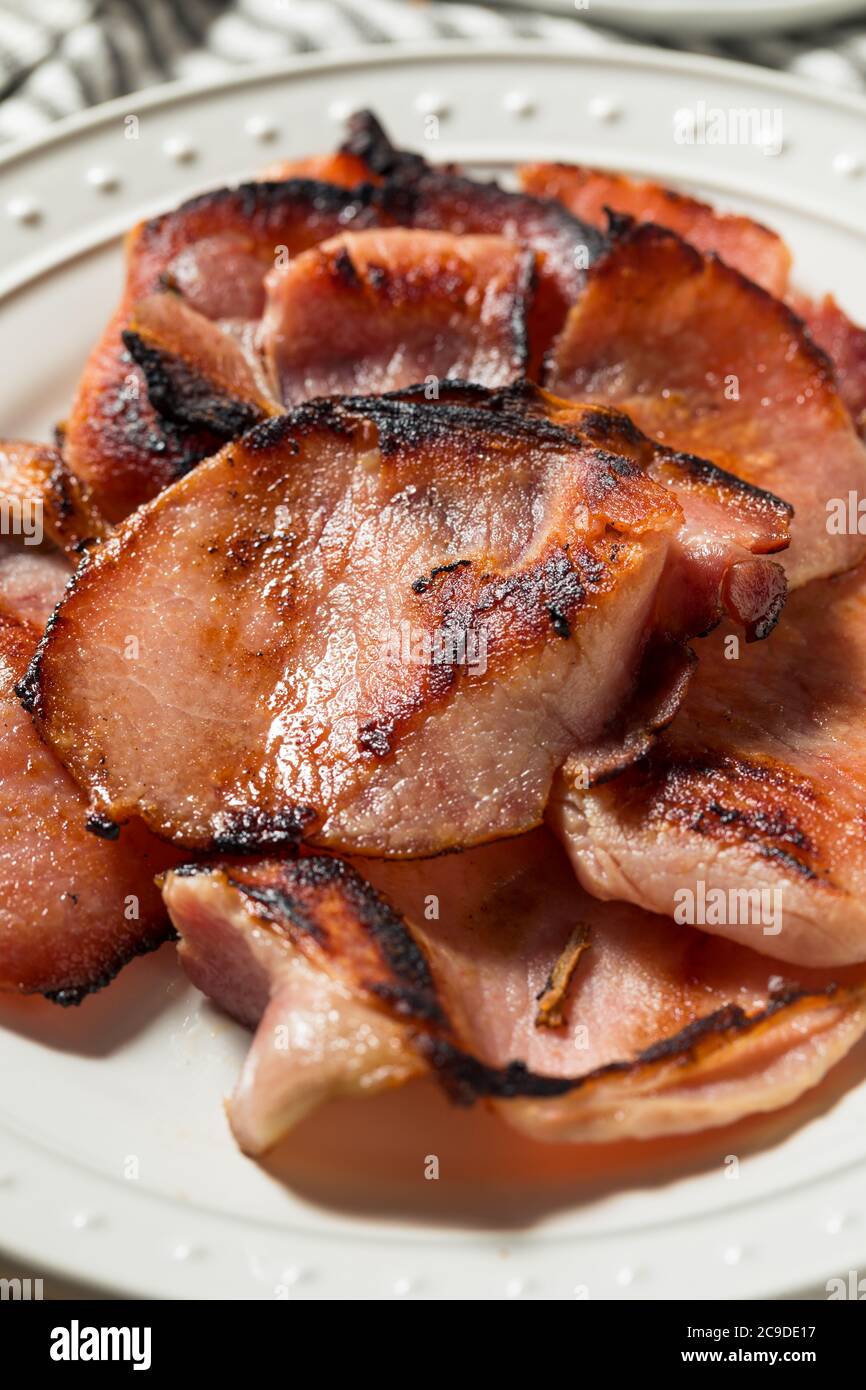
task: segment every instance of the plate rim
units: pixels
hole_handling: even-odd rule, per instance
[[[118,119],[134,102],[136,111],[168,107],[185,102],[218,98],[225,90],[238,90],[302,75],[336,73],[444,59],[463,63],[488,62],[519,57],[531,65],[553,60],[559,64],[572,59],[576,67],[642,69],[664,73],[672,70],[691,76],[715,77],[785,93],[795,99],[861,116],[866,115],[866,99],[854,93],[817,89],[798,78],[723,59],[664,52],[639,45],[614,45],[603,51],[566,50],[546,41],[502,41],[494,44],[445,40],[433,43],[374,45],[326,54],[302,55],[263,65],[253,65],[238,72],[207,81],[185,79],[121,97],[58,122],[55,126],[0,156],[0,176],[33,155],[59,151],[63,145]],[[119,1278],[116,1266],[108,1284],[100,1276],[82,1272],[84,1252],[78,1258],[57,1256],[42,1262],[67,1279],[83,1280],[122,1297],[153,1296],[154,1279]],[[24,1246],[17,1244],[10,1252],[30,1259]],[[297,1243],[319,1236],[298,1235]],[[22,1136],[19,1142],[29,1147],[30,1139]],[[354,1239],[366,1238],[359,1230]]]
[[[821,0],[824,12],[816,16],[810,0],[760,0],[756,6],[749,0],[735,0],[733,8],[719,0],[709,8],[702,5],[696,10],[693,0],[690,9],[680,0],[595,0],[596,18],[613,26],[622,25],[644,33],[657,33],[673,26],[692,37],[721,38],[745,32],[756,35],[793,32],[800,38],[810,30],[820,31],[824,27],[866,13],[862,0]],[[524,0],[534,9],[544,10],[552,4],[559,13],[575,15],[569,0]],[[493,0],[499,8],[505,7],[502,0]]]
[[[800,77],[736,60],[657,49],[647,44],[612,44],[608,50],[566,49],[546,39],[500,40],[492,44],[460,39],[405,43],[371,44],[321,53],[296,55],[264,64],[250,64],[237,72],[211,79],[183,78],[134,91],[58,120],[46,131],[15,143],[14,148],[0,155],[0,176],[22,161],[117,119],[135,103],[136,111],[169,106],[192,99],[211,97],[225,90],[236,91],[263,82],[307,74],[374,66],[393,66],[443,58],[483,62],[518,56],[560,63],[571,57],[577,62],[673,71],[767,86],[796,98],[866,117],[866,95],[812,83]]]

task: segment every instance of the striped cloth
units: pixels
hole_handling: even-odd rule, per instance
[[[630,37],[569,16],[444,0],[239,0],[0,0],[0,141],[35,135],[56,119],[102,101],[176,77],[207,79],[226,74],[241,64],[268,61],[293,54],[387,42],[456,39],[490,41],[506,37],[542,38],[579,51],[597,49]],[[803,34],[687,42],[671,36],[657,40],[664,46],[754,62],[849,89],[866,90],[866,18]]]

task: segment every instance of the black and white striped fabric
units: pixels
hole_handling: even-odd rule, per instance
[[[241,0],[0,0],[0,141],[36,135],[54,120],[102,101],[176,77],[207,79],[220,76],[241,64],[268,61],[293,54],[387,42],[450,39],[489,41],[504,37],[541,38],[584,52],[630,37],[570,16],[445,0]],[[804,34],[732,40],[681,42],[674,36],[659,40],[665,46],[750,61],[849,89],[866,90],[866,23],[863,19]]]

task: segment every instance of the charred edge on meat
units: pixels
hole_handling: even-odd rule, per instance
[[[520,382],[496,392],[489,388],[462,378],[442,378],[432,386],[425,382],[413,384],[382,393],[376,396],[360,396],[352,398],[357,406],[377,405],[385,402],[397,406],[412,407],[422,401],[431,404],[461,404],[471,406],[484,406],[492,403],[509,392],[518,389]],[[431,395],[431,389],[436,393]]]
[[[270,813],[257,808],[246,808],[238,811],[222,812],[215,816],[216,833],[212,836],[209,847],[213,852],[243,855],[278,849],[295,850],[305,835],[320,818],[314,808],[301,804]]]
[[[548,445],[574,449],[576,441],[574,433],[546,419],[527,418],[523,413],[495,412],[475,406],[432,402],[424,406],[407,400],[363,397],[345,397],[341,405],[348,412],[355,411],[375,424],[379,434],[379,447],[384,457],[405,450],[417,450],[434,441],[451,437],[456,432],[464,431],[474,435],[488,435],[494,441],[508,440],[525,442],[531,446]],[[635,473],[640,471],[623,459],[623,471]]]
[[[397,170],[383,185],[369,189],[369,204],[399,225],[425,225],[424,210],[434,208],[438,200],[445,198],[469,206],[486,206],[488,213],[499,212],[499,218],[491,217],[491,224],[523,209],[531,211],[544,221],[548,234],[555,238],[558,233],[569,244],[585,248],[589,264],[593,264],[603,253],[608,244],[600,231],[571,214],[559,201],[506,190],[494,180],[477,180],[446,170],[421,165],[418,169]]]
[[[721,487],[759,505],[762,510],[770,510],[787,522],[794,517],[795,510],[793,505],[771,492],[726,471],[707,459],[658,445],[656,449],[656,456],[673,465],[688,478],[703,487],[712,488]]]
[[[265,909],[264,915],[270,920],[280,923],[285,920],[304,934],[312,937],[319,945],[326,946],[328,939],[326,932],[320,928],[308,911],[287,889],[270,886],[242,882],[228,873],[228,882],[247,898],[251,899],[261,908]],[[196,870],[187,868],[183,872],[182,876],[189,876]],[[203,871],[208,872],[207,867],[203,865]]]
[[[150,402],[160,417],[187,428],[204,428],[225,439],[231,439],[243,433],[262,419],[262,412],[254,404],[240,400],[222,392],[182,359],[147,345],[139,333],[127,330],[122,333],[124,345],[143,373]]]
[[[357,157],[377,176],[386,178],[395,175],[406,175],[427,171],[430,167],[422,156],[395,148],[375,115],[369,110],[360,110],[349,117],[346,124],[347,136],[339,148],[339,152]]]
[[[630,417],[615,410],[590,410],[581,413],[579,428],[581,435],[600,447],[608,447],[621,441],[636,448],[650,446],[655,447],[635,424]],[[543,402],[539,402],[540,408],[543,408]],[[527,403],[532,404],[530,397]]]
[[[33,990],[27,992],[40,994],[48,1001],[64,1008],[79,1006],[85,999],[110,985],[121,971],[136,958],[153,953],[167,942],[177,939],[177,934],[167,918],[164,926],[155,934],[133,944],[116,954],[109,963],[102,967],[99,974],[82,981],[54,990]]]
[[[464,612],[457,608],[448,613],[453,621],[459,618],[460,626],[469,627],[480,616],[503,604],[512,605],[527,615],[543,611],[560,637],[571,637],[570,620],[578,613],[586,598],[588,586],[595,586],[604,578],[604,565],[594,556],[580,552],[574,558],[566,547],[549,555],[525,573],[504,578],[491,578],[481,586],[476,600],[469,611]]]
[[[60,456],[54,459],[46,480],[47,489],[53,503],[53,507],[56,520],[62,523],[74,517],[76,508],[72,480]]]
[[[422,594],[428,589],[438,576],[451,573],[459,568],[469,566],[473,563],[470,559],[461,559],[447,563],[434,567],[427,576],[422,576],[412,582],[411,589],[416,594]]]
[[[361,981],[362,987],[374,995],[401,1017],[410,1017],[440,1028],[447,1025],[426,957],[409,932],[402,918],[378,892],[344,861],[330,856],[311,855],[281,865],[279,871],[282,882],[278,885],[260,885],[244,879],[240,871],[227,873],[228,881],[242,894],[253,899],[269,921],[279,926],[287,920],[298,930],[310,935],[324,951],[331,945],[327,927],[314,920],[301,895],[304,890],[320,891],[335,887],[346,900],[352,916],[372,943],[390,978],[386,980]]]
[[[92,410],[99,416],[100,432],[112,451],[150,457],[168,479],[174,481],[186,475],[199,463],[217,451],[224,441],[222,436],[208,430],[183,426],[155,414],[149,398],[146,378],[125,347],[118,358],[120,372],[107,389],[100,391]],[[142,401],[151,407],[150,412],[142,408]],[[135,389],[130,388],[131,379]]]
[[[662,743],[627,773],[627,799],[635,814],[670,823],[712,840],[747,842],[757,853],[811,881],[822,880],[832,886],[815,862],[820,851],[793,813],[780,804],[763,807],[743,807],[727,804],[719,799],[719,779],[743,787],[751,783],[768,796],[787,797],[797,804],[815,804],[815,787],[798,775],[791,775],[783,765],[710,752],[682,753]]]
[[[746,641],[762,641],[770,635],[776,626],[785,608],[788,596],[787,583],[783,582],[778,589],[773,597],[769,607],[759,619],[745,625]],[[786,580],[783,569],[781,573],[783,581]]]
[[[62,606],[65,598],[74,588],[88,565],[92,552],[85,550],[77,568],[66,582],[63,593],[54,608],[46,624],[45,629],[34,651],[24,675],[14,686],[14,692],[24,710],[33,717],[42,713],[41,698],[41,669],[49,639],[59,620]]]
[[[323,430],[350,438],[357,432],[362,423],[357,415],[347,413],[344,407],[344,398],[320,398],[300,405],[283,415],[269,418],[254,426],[243,436],[243,447],[247,452],[264,454],[279,449],[288,449],[295,453],[299,452],[299,446],[293,436],[309,437]]]
[[[348,226],[360,221],[370,205],[372,190],[367,184],[350,190],[319,180],[304,178],[292,178],[287,180],[268,180],[215,189],[187,200],[177,208],[150,220],[141,229],[139,245],[146,252],[150,242],[158,241],[164,232],[192,214],[221,213],[228,204],[237,210],[239,220],[254,223],[262,222],[278,224],[288,208],[294,205],[299,209],[341,218]]]
[[[495,200],[508,208],[530,207],[542,214],[551,228],[565,233],[570,241],[586,246],[589,260],[593,261],[601,254],[606,244],[605,236],[594,227],[573,215],[557,200],[502,189],[495,181],[473,180],[451,169],[431,166],[422,156],[395,148],[379,122],[370,111],[359,111],[349,118],[347,138],[340,151],[361,159],[373,173],[385,180],[384,186],[354,190],[368,194],[370,202],[398,221],[412,225],[419,209],[428,198],[434,203],[438,193],[470,202]]]
[[[244,437],[244,447],[254,452],[281,448],[294,433],[314,433],[321,428],[351,437],[366,420],[377,428],[379,453],[385,458],[420,449],[463,432],[482,442],[486,435],[494,446],[506,442],[525,443],[531,447],[558,447],[572,451],[582,443],[574,431],[546,419],[504,409],[495,411],[476,405],[432,401],[424,405],[404,391],[390,397],[349,396],[317,399],[253,427]],[[593,495],[588,496],[589,506],[615,489],[621,479],[643,476],[643,470],[628,459],[607,451],[593,450],[593,459],[604,467],[592,476]],[[481,401],[485,397],[473,393],[483,390],[457,384],[459,397]]]
[[[85,819],[85,830],[97,837],[109,841],[115,841],[119,839],[121,831],[121,826],[106,815],[98,812],[90,812]]]
[[[738,1005],[727,1004],[705,1017],[691,1023],[677,1033],[646,1048],[629,1061],[613,1061],[575,1078],[555,1078],[532,1073],[522,1062],[513,1062],[502,1068],[487,1065],[442,1038],[434,1037],[417,1039],[416,1044],[452,1098],[459,1104],[469,1105],[478,1099],[552,1098],[577,1091],[589,1084],[617,1076],[624,1076],[661,1062],[678,1060],[696,1061],[702,1044],[731,1042],[773,1018],[777,1013],[809,999],[832,999],[839,988],[834,982],[821,991],[802,989],[795,985],[787,986],[772,997],[764,1008],[750,1015]]]

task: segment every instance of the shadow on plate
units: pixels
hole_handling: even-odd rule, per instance
[[[614,1145],[553,1145],[536,1143],[512,1130],[480,1105],[469,1109],[452,1106],[434,1082],[420,1082],[368,1100],[335,1102],[315,1113],[263,1161],[264,1170],[309,1202],[357,1217],[511,1230],[529,1227],[560,1211],[588,1206],[613,1194],[649,1192],[675,1180],[717,1171],[719,1183],[725,1182],[731,1155],[740,1160],[778,1146],[798,1128],[830,1110],[848,1090],[866,1077],[866,1046],[860,1045],[834,1070],[823,1085],[784,1110],[697,1135],[665,1140],[627,1141]],[[439,1178],[425,1177],[435,1167]]]
[[[155,952],[138,958],[124,968],[110,986],[86,997],[80,1005],[63,1008],[40,997],[0,993],[0,1029],[6,1029],[50,1049],[90,1057],[108,1056],[119,1049],[154,1021],[169,1004],[177,991],[190,988],[178,968],[173,943],[166,943]]]
[[[683,1138],[602,1145],[537,1144],[508,1127],[481,1104],[466,1109],[451,1104],[434,1081],[422,1081],[370,1099],[333,1102],[312,1115],[260,1164],[267,1174],[309,1203],[358,1218],[493,1230],[524,1230],[556,1213],[588,1206],[614,1194],[651,1192],[679,1179],[715,1172],[724,1183],[732,1155],[739,1160],[777,1147],[799,1128],[831,1110],[845,1093],[866,1078],[866,1039],[840,1063],[822,1085],[785,1110]],[[91,1057],[109,1056],[155,1022],[181,991],[192,990],[178,969],[171,945],[128,965],[111,988],[91,996],[78,1009],[64,1009],[38,998],[0,995],[0,1029],[6,1028],[49,1049]]]

